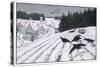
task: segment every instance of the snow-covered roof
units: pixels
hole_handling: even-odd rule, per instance
[[[29,23],[32,28],[34,31],[39,29],[37,25],[35,24],[37,23]]]
[[[37,25],[34,20],[29,20],[17,19],[17,23],[20,23],[25,29],[30,25],[34,31],[39,29]]]

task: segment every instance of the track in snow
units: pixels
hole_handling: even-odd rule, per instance
[[[28,46],[23,46],[19,48],[17,48],[17,63],[29,63],[44,62],[54,62],[67,61],[69,60],[70,62],[71,59],[76,60],[84,60],[91,59],[95,59],[96,53],[95,54],[96,47],[91,47],[91,43],[90,45],[89,43],[82,41],[87,44],[87,46],[79,50],[75,50],[72,54],[72,57],[69,53],[69,52],[71,49],[72,44],[68,43],[65,44],[61,41],[60,36],[64,37],[70,40],[70,42],[73,38],[74,37],[78,34],[80,34],[76,32],[72,33],[68,33],[68,31],[64,31],[66,32],[54,34],[48,37],[42,39],[42,38],[38,40],[37,41],[27,45]],[[83,36],[91,38],[95,40],[93,36],[94,36],[96,35],[92,34],[96,32],[91,33],[89,32],[88,31],[90,31],[91,28],[88,30],[87,31],[87,33],[83,35]]]

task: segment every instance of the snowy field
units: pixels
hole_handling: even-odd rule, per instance
[[[96,58],[96,27],[85,27],[84,29],[86,30],[84,34],[82,34],[78,32],[80,28],[75,29],[75,31],[73,32],[69,32],[73,30],[73,29],[65,31],[61,33],[54,33],[54,29],[51,27],[49,27],[49,29],[50,31],[46,33],[39,38],[32,42],[31,42],[26,41],[22,44],[25,44],[20,46],[21,47],[17,47],[17,63],[35,63],[39,62],[38,63],[42,62],[46,63],[47,62],[64,62],[68,61],[81,60],[79,61],[84,60],[95,60]],[[69,53],[73,47],[73,44],[77,44],[81,42],[83,44],[85,44],[85,46],[83,46],[83,47],[79,49],[75,49],[72,53]],[[73,38],[78,35],[81,35],[81,37],[80,41],[73,41],[72,43]],[[60,37],[68,39],[71,43],[67,42],[67,43],[62,42],[61,38]],[[93,42],[89,42],[85,40],[84,39],[84,38],[88,38],[92,40],[93,40]],[[25,40],[20,39],[17,40],[20,40],[20,41],[17,41],[17,45],[18,43],[19,45],[21,40],[23,41]],[[49,32],[51,31],[52,33]]]

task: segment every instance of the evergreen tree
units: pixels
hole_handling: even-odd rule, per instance
[[[81,13],[76,12],[72,14],[73,13],[68,12],[68,14],[66,17],[63,13],[62,17],[61,22],[59,25],[59,31],[62,32],[69,29],[83,27],[92,26],[96,26],[96,8],[93,9],[95,10],[93,10],[87,9],[89,10],[82,12],[84,13],[80,12]]]

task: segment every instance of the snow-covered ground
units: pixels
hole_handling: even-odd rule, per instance
[[[81,34],[77,31],[79,31],[79,28],[78,28],[73,32],[69,32],[70,30],[65,31],[61,33],[54,33],[50,34],[50,32],[47,33],[41,37],[41,38],[34,41],[30,43],[27,44],[29,45],[24,45],[17,48],[17,63],[29,63],[44,62],[59,62],[64,61],[64,62],[68,61],[77,60],[95,60],[96,57],[96,27],[85,27],[84,29],[87,31],[83,34]],[[63,43],[60,38],[61,37],[65,38],[71,41],[72,41],[72,40],[76,35],[80,34],[83,39],[82,38],[81,43],[86,44],[86,46],[81,48],[82,49],[76,50],[75,50],[71,53],[73,54],[69,54],[70,51],[73,45],[71,44],[78,43],[78,42],[67,43]],[[92,43],[88,43],[85,39],[84,41],[84,38],[88,38],[94,40],[94,42]],[[95,46],[92,46],[93,43]],[[71,30],[73,30],[72,28]]]
[[[45,18],[45,21],[42,21],[42,20],[26,20],[26,19],[17,19],[17,28],[18,30],[17,30],[18,32],[17,32],[17,47],[25,46],[26,45],[32,42],[31,41],[26,40],[22,37],[27,36],[25,33],[25,32],[27,32],[27,30],[29,30],[35,33],[36,32],[36,34],[35,35],[33,34],[33,36],[37,36],[38,38],[35,38],[34,42],[36,39],[40,39],[41,37],[43,38],[43,37],[47,37],[55,33],[55,28],[58,28],[59,27],[60,20],[56,20],[54,18]],[[32,28],[32,29],[27,29],[27,28]],[[30,32],[29,34],[32,33]],[[37,30],[38,32],[36,32]],[[28,36],[30,36],[28,35]],[[30,27],[29,26],[30,26]],[[29,32],[29,31],[28,31]],[[33,38],[34,38],[34,37]]]

